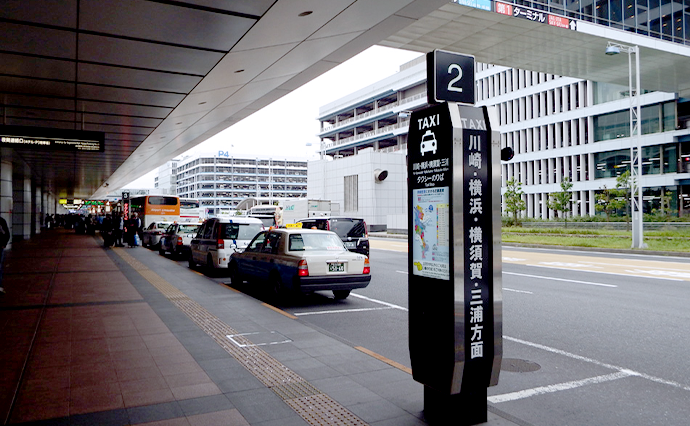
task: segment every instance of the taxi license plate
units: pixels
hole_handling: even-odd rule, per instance
[[[342,263],[329,263],[329,272],[344,272],[344,264]]]
[[[346,249],[347,248],[354,248],[356,247],[356,243],[354,242],[345,242]]]

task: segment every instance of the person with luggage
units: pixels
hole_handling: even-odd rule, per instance
[[[127,227],[127,242],[130,247],[134,247],[138,246],[137,239],[141,226],[141,220],[136,212],[134,212],[130,220]]]

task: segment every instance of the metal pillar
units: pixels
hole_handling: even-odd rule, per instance
[[[643,236],[642,173],[641,125],[640,72],[639,46],[628,46],[612,42],[608,42],[606,53],[610,55],[622,52],[628,53],[629,79],[630,119],[630,137],[631,141],[630,154],[630,171],[632,231],[632,248],[642,248],[647,247],[643,240]],[[634,68],[633,65],[633,55],[634,57]]]

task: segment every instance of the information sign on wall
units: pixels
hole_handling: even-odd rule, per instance
[[[36,127],[14,126],[0,126],[0,145],[18,149],[32,149],[89,152],[104,152],[104,133],[102,132],[44,128]]]

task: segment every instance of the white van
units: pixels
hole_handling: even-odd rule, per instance
[[[200,227],[195,237],[190,241],[189,267],[193,268],[198,264],[205,265],[208,269],[227,268],[229,263],[231,254],[236,251],[242,251],[254,237],[258,233],[264,230],[263,222],[256,218],[236,216],[235,217],[213,218],[206,220]]]

